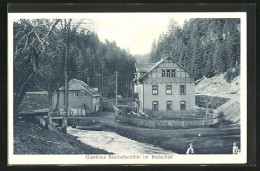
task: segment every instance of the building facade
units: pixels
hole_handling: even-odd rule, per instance
[[[147,114],[154,114],[158,115],[160,114],[170,116],[177,115],[190,114],[194,113],[195,99],[195,80],[193,74],[188,71],[183,67],[171,58],[169,57],[163,59],[156,63],[140,64],[136,62],[136,70],[134,82],[134,89],[135,97],[138,101],[138,111],[143,112]]]
[[[68,89],[68,97],[69,115],[72,116],[83,116],[87,114],[88,113],[94,113],[99,111],[100,105],[100,95],[85,83],[83,81],[75,79],[71,79],[69,82]],[[57,104],[59,110],[62,114],[65,106],[64,91],[64,87],[60,87],[59,90],[59,98],[57,98],[58,94],[57,92],[54,93],[52,97],[52,104],[53,110]]]

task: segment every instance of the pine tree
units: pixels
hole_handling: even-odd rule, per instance
[[[197,79],[201,78],[202,76],[202,71],[201,73],[202,67],[202,60],[203,58],[202,53],[199,42],[197,40],[197,43],[195,45],[192,57],[193,59],[193,64],[194,66],[193,71]]]
[[[214,55],[214,61],[213,63],[214,69],[216,73],[217,74],[222,74],[225,70],[225,65],[223,61],[222,54],[221,46],[218,45],[214,48],[216,48]]]
[[[220,74],[240,63],[240,19],[201,19],[197,18],[186,21],[181,29],[174,20],[170,21],[166,34],[161,34],[158,41],[153,43],[153,47],[151,51],[150,56],[151,61],[155,62],[159,60],[163,55],[170,56],[180,63],[186,68],[192,72],[193,72],[197,79],[205,75],[208,77],[212,77],[216,74]]]
[[[234,48],[233,50],[234,39],[231,35],[231,30],[230,30],[231,28],[229,23],[228,20],[227,20],[224,26],[223,31],[224,43],[223,41],[224,45],[224,49],[223,50],[226,56],[226,69],[230,68],[234,66]]]
[[[209,78],[213,76],[214,76],[213,63],[212,59],[208,56],[207,61],[206,59],[205,72],[205,76]]]
[[[156,57],[157,46],[155,38],[154,40],[151,48],[149,61],[152,62],[156,62],[157,56]]]

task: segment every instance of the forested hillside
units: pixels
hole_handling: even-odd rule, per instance
[[[94,23],[82,20],[64,20],[56,19],[52,20],[44,19],[38,19],[36,20],[19,20],[13,23],[13,57],[14,87],[14,103],[15,109],[20,102],[26,91],[39,91],[46,90],[50,94],[56,90],[61,86],[64,86],[64,73],[67,72],[68,80],[74,78],[79,79],[87,83],[93,87],[98,87],[104,97],[115,97],[115,77],[114,72],[119,70],[118,87],[118,93],[124,97],[131,96],[130,85],[134,75],[134,68],[135,58],[124,50],[119,48],[115,42],[106,41],[105,43],[101,42],[96,34],[88,29],[89,25]]]
[[[196,18],[185,21],[183,27],[181,27],[172,19],[170,22],[167,33],[161,34],[157,42],[155,39],[151,48],[150,57],[150,62],[155,62],[159,61],[161,57],[166,56],[171,56],[177,61],[189,70],[195,75],[196,79],[199,79],[204,76],[209,77],[223,73],[229,69],[234,68],[239,68],[240,62],[240,19],[216,19]]]
[[[233,77],[239,74],[240,58],[240,19],[190,19],[181,27],[173,20],[170,21],[167,33],[160,34],[158,41],[154,41],[149,55],[140,55],[135,58],[125,50],[119,48],[116,43],[107,41],[104,43],[100,41],[97,35],[94,31],[89,29],[95,23],[89,20],[55,19],[51,20],[47,19],[38,19],[34,20],[18,20],[13,23],[13,57],[14,87],[14,103],[15,109],[20,102],[26,91],[40,91],[45,90],[49,92],[49,95],[65,83],[65,78],[69,80],[73,78],[79,79],[94,87],[98,87],[104,97],[115,97],[115,77],[114,72],[119,70],[118,87],[118,93],[124,97],[131,97],[131,82],[134,76],[134,65],[136,58],[140,62],[147,62],[148,57],[151,62],[155,62],[166,56],[172,56],[177,61],[193,73],[199,79],[204,76],[209,77],[228,71],[225,77],[229,82]]]

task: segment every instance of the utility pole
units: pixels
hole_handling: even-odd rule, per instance
[[[118,116],[118,110],[117,106],[118,108],[117,99],[117,87],[118,77],[118,73],[120,72],[116,71],[115,73],[116,77],[116,88],[115,93],[116,91],[115,95],[116,103],[116,120]]]
[[[69,46],[70,46],[68,37],[70,29],[70,24],[71,20],[70,19],[67,24],[67,20],[65,18],[64,22],[65,22],[64,26],[65,30],[65,48],[64,71],[64,79],[65,83],[64,88],[64,96],[65,112],[65,116],[63,118],[62,127],[62,131],[66,133],[67,131],[67,125],[68,109],[68,56]]]

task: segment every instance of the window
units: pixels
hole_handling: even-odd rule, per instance
[[[78,96],[78,92],[74,92],[74,96],[77,97]]]
[[[185,85],[180,85],[180,93],[181,95],[185,95],[186,93],[186,89]]]
[[[172,110],[172,101],[167,101],[166,104],[166,109],[169,110],[167,111]]]
[[[165,70],[162,70],[162,77],[165,77]]]
[[[172,85],[166,85],[166,95],[171,95],[172,93]]]
[[[180,104],[180,109],[182,110],[186,110],[186,102],[185,101],[181,101]]]
[[[175,69],[173,69],[171,73],[171,77],[175,77]]]
[[[175,69],[172,70],[168,69],[167,69],[165,74],[165,70],[162,70],[162,77],[166,77],[164,76],[169,77],[175,77],[176,75]]]
[[[84,93],[84,96],[87,96],[87,93]]]
[[[170,77],[170,70],[167,70],[167,77]]]
[[[152,94],[154,95],[158,95],[158,85],[152,85]]]
[[[158,101],[153,101],[152,104],[152,110],[158,110]]]

